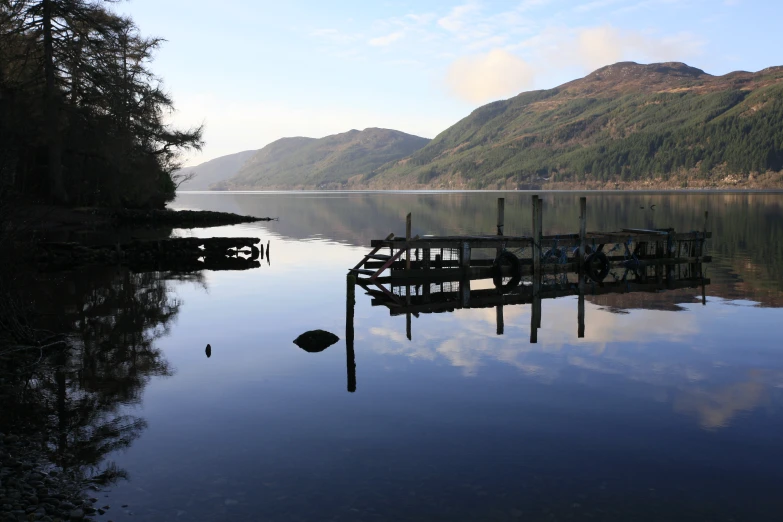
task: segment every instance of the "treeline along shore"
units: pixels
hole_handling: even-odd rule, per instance
[[[83,0],[10,0],[0,4],[0,181],[26,195],[44,197],[51,202],[85,206],[118,206],[136,208],[161,208],[174,197],[178,179],[174,171],[179,167],[178,156],[183,151],[202,147],[202,128],[178,129],[166,123],[165,118],[173,109],[173,102],[150,68],[150,61],[163,40],[143,36],[133,21],[110,10],[107,2]]]
[[[115,512],[119,507],[98,502],[99,490],[127,477],[126,473],[108,460],[113,452],[129,446],[147,426],[144,419],[124,412],[122,405],[132,403],[152,376],[172,375],[164,356],[154,345],[157,327],[165,328],[176,316],[180,302],[167,296],[169,278],[199,281],[202,269],[253,269],[262,251],[259,238],[168,238],[174,228],[201,228],[272,219],[213,212],[166,210],[186,175],[178,173],[181,153],[202,148],[202,127],[179,129],[166,122],[174,103],[149,65],[163,39],[144,36],[132,19],[112,11],[113,2],[98,0],[1,0],[0,5],[0,405],[0,521],[77,521]]]

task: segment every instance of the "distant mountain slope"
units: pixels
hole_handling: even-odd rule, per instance
[[[237,175],[222,183],[214,185],[215,189],[312,188],[335,188],[343,186],[353,177],[368,175],[375,169],[388,162],[395,161],[410,155],[425,146],[430,140],[393,130],[374,128],[369,128],[362,131],[354,130],[318,139],[298,137],[280,139],[261,149],[243,165]]]
[[[625,62],[601,68],[586,77],[549,90],[527,92],[510,99],[487,104],[443,132],[422,149],[408,157],[365,175],[360,185],[375,188],[528,188],[552,186],[552,182],[605,184],[676,180],[682,186],[692,183],[707,186],[718,181],[750,179],[763,173],[773,182],[783,185],[779,172],[783,166],[783,67],[773,67],[756,73],[738,72],[718,77],[681,63],[643,64]]]
[[[229,178],[235,175],[240,170],[241,166],[257,152],[256,150],[249,150],[229,155],[219,157],[196,166],[181,169],[180,172],[185,174],[193,172],[197,175],[193,179],[182,184],[178,190],[208,190],[211,185]]]

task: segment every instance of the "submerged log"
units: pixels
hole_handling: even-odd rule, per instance
[[[50,269],[62,269],[85,265],[108,264],[125,264],[138,271],[161,270],[192,271],[204,269],[217,270],[239,270],[260,267],[258,260],[260,251],[257,245],[260,239],[245,237],[234,238],[219,237],[215,238],[175,238],[151,241],[134,241],[122,244],[89,246],[76,243],[39,243],[35,259],[41,268]]]

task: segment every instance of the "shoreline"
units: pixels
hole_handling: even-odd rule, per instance
[[[277,218],[249,216],[231,213],[202,210],[144,210],[101,208],[73,208],[20,201],[10,204],[1,217],[4,223],[0,223],[7,247],[5,259],[12,264],[27,263],[30,269],[40,272],[62,271],[88,265],[125,264],[147,270],[152,266],[165,266],[173,270],[214,269],[218,270],[247,269],[256,266],[260,247],[250,245],[248,238],[215,237],[202,239],[197,249],[184,238],[170,239],[173,229],[207,228],[277,220]],[[238,256],[239,252],[250,257]]]
[[[725,194],[783,194],[783,187],[763,189],[759,188],[745,189],[719,188],[674,188],[616,189],[558,188],[523,189],[401,189],[359,189],[345,188],[323,189],[310,188],[268,189],[207,190],[197,191],[181,191],[177,194],[283,194],[300,193],[304,194],[355,193],[383,193],[396,194],[409,193],[413,194],[440,193],[531,193],[546,192],[569,193],[608,193],[623,194],[658,193]]]
[[[97,208],[87,207],[75,208],[26,202],[12,204],[7,220],[11,228],[33,234],[25,240],[34,243],[42,240],[38,235],[43,234],[68,233],[111,232],[125,229],[184,228],[207,228],[229,225],[277,220],[278,218],[249,216],[232,213],[201,210],[192,210],[160,209],[156,210]]]

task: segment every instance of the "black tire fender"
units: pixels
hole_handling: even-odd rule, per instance
[[[493,263],[493,281],[496,288],[503,291],[508,291],[518,286],[521,281],[521,264],[517,256],[512,253],[507,251],[503,251],[496,258]],[[505,285],[503,282],[502,265],[510,265],[512,274],[510,280]]]
[[[602,252],[595,252],[586,257],[585,263],[586,272],[593,281],[600,283],[606,278],[610,270],[610,264],[606,255]]]

